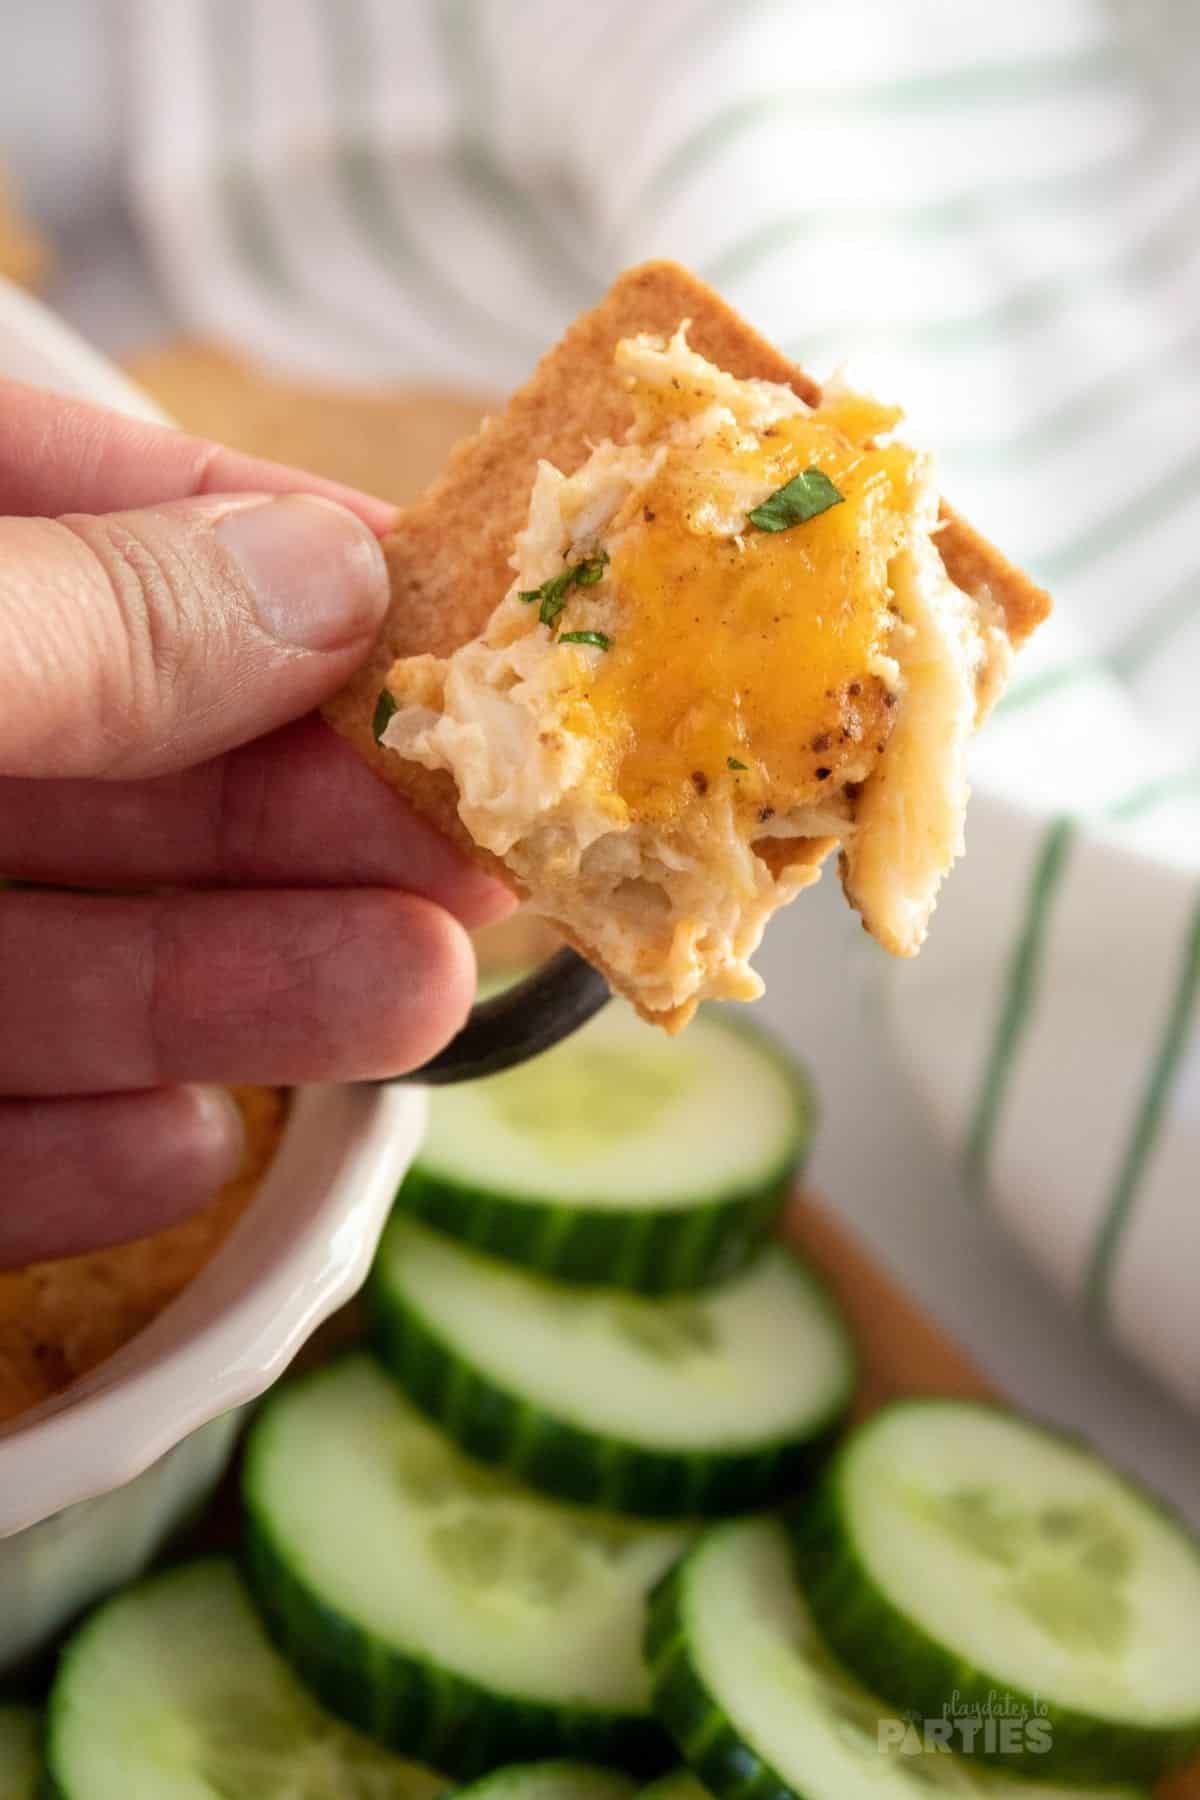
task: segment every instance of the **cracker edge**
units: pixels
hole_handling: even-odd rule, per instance
[[[740,378],[754,377],[786,384],[812,405],[820,401],[820,386],[761,336],[709,287],[677,263],[656,260],[623,272],[594,309],[580,315],[503,408],[452,451],[445,470],[402,515],[384,544],[392,597],[373,653],[348,684],[321,709],[325,718],[393,789],[480,867],[525,900],[529,893],[502,860],[473,841],[458,815],[458,789],[448,772],[426,770],[377,745],[371,723],[380,691],[397,656],[419,654],[411,640],[411,620],[440,591],[447,601],[435,614],[437,653],[443,655],[480,633],[509,584],[508,554],[525,518],[536,462],[545,455],[570,474],[586,459],[588,441],[617,435],[631,419],[628,401],[610,371],[617,341],[641,331],[667,336],[686,318],[692,347]],[[1051,598],[943,500],[937,546],[951,581],[971,596],[987,591],[1002,610],[1009,642],[1018,649],[1051,611]],[[649,1020],[673,1034],[683,1028],[696,1010],[695,1001],[663,1012],[650,1009],[570,928],[554,921],[562,936]],[[459,506],[474,519],[486,556],[458,547],[452,516]],[[838,840],[814,839],[787,863],[817,873]],[[471,511],[470,498],[482,491],[485,503]]]

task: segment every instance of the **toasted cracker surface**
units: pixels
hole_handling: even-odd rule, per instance
[[[509,869],[473,842],[458,816],[456,787],[448,773],[428,771],[375,745],[371,724],[379,694],[396,659],[426,653],[443,657],[480,634],[513,579],[509,561],[515,538],[525,521],[538,460],[547,459],[568,475],[580,467],[598,440],[622,438],[634,419],[630,401],[612,366],[618,341],[642,332],[668,337],[686,318],[690,347],[733,376],[785,383],[812,405],[821,399],[817,384],[751,328],[713,290],[676,263],[654,261],[623,273],[597,306],[577,320],[500,413],[454,450],[443,474],[404,513],[386,544],[392,601],[372,657],[323,710],[330,723],[350,740],[381,776],[478,863],[520,891]],[[969,592],[989,588],[1017,645],[1049,611],[1050,599],[945,505],[938,546],[952,580]],[[670,1030],[681,1028],[695,1007],[645,1015]],[[814,839],[807,854],[814,871],[835,841]],[[576,948],[603,967],[588,946],[563,933]],[[792,844],[788,864],[806,860]]]

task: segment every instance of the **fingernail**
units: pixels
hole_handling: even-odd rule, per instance
[[[183,1089],[192,1111],[190,1146],[201,1158],[213,1181],[222,1184],[237,1174],[245,1152],[245,1127],[240,1110],[227,1089],[216,1086],[191,1084]]]
[[[215,527],[217,538],[237,562],[251,593],[258,620],[265,631],[280,642],[309,651],[328,652],[350,646],[377,630],[387,605],[387,576],[383,554],[373,533],[351,513],[335,503],[312,496],[290,495],[230,511]]]

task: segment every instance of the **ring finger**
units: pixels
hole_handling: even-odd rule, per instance
[[[460,924],[428,901],[386,890],[366,889],[249,891],[120,898],[13,891],[0,893],[0,1093],[12,1095],[78,1094],[153,1087],[180,1081],[295,1083],[385,1076],[418,1066],[447,1041],[464,1020],[475,984],[471,946]]]

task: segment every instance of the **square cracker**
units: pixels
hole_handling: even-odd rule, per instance
[[[537,462],[545,458],[569,475],[585,461],[593,444],[604,438],[620,440],[633,421],[631,403],[612,366],[618,340],[643,332],[668,337],[686,318],[692,348],[738,378],[756,377],[789,385],[811,405],[821,398],[817,384],[754,331],[704,283],[675,263],[654,261],[623,273],[595,308],[578,319],[497,417],[486,418],[478,432],[454,448],[443,474],[403,514],[385,543],[392,600],[372,657],[324,708],[325,716],[386,780],[478,863],[521,892],[510,870],[470,838],[458,815],[456,787],[449,773],[429,771],[375,745],[372,729],[373,712],[391,666],[398,658],[428,653],[443,657],[481,633],[512,580],[510,561],[516,535],[525,523]],[[938,548],[952,580],[970,594],[989,588],[1015,648],[1049,612],[1050,599],[943,503]],[[692,1007],[647,1015],[671,1030],[686,1022]],[[812,840],[808,855],[815,866],[827,855],[835,840]],[[799,861],[796,845],[778,846],[789,865]],[[589,948],[566,934],[586,956]]]

